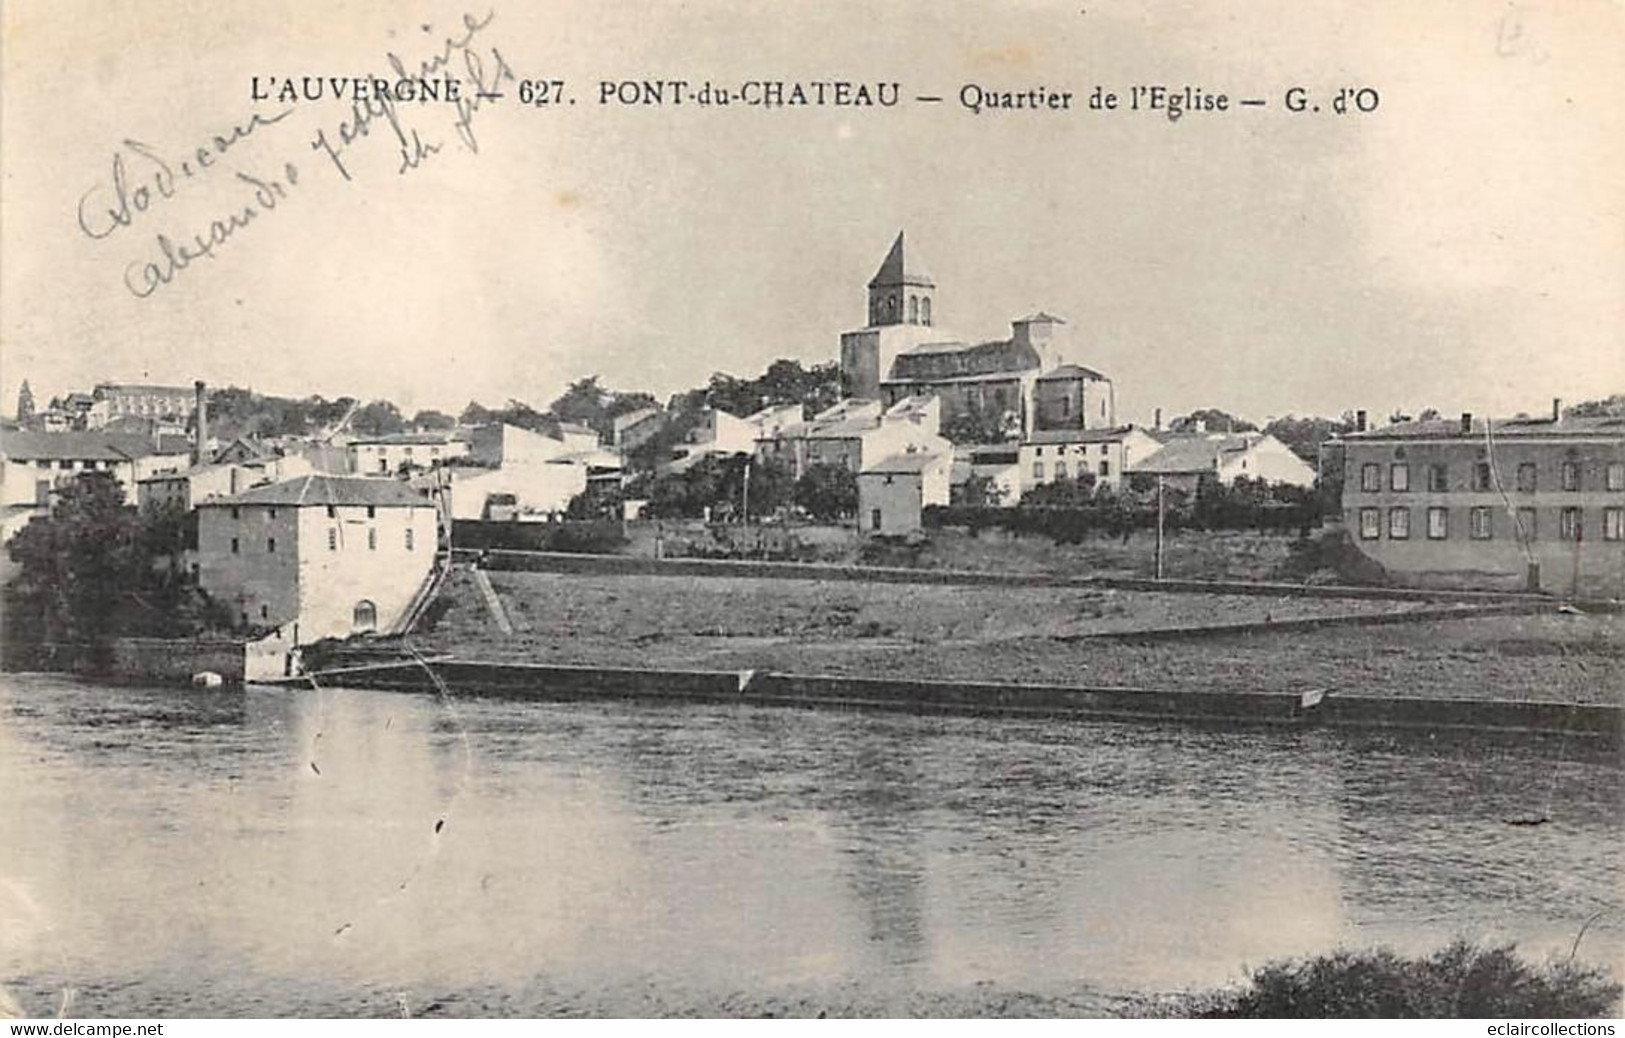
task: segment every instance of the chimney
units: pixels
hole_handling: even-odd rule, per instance
[[[1368,415],[1367,411],[1362,409],[1356,411],[1355,421],[1356,431],[1361,432],[1367,431],[1368,425]]]
[[[1159,407],[1154,410],[1154,429],[1158,430],[1162,430],[1162,409]]]
[[[205,381],[198,380],[194,382],[195,398],[195,414],[194,445],[192,460],[194,465],[203,465],[207,447],[208,433],[206,391]]]
[[[1473,423],[1473,416],[1471,412],[1462,412],[1460,419],[1460,431],[1462,435],[1471,435]]]
[[[1555,396],[1552,400],[1552,421],[1556,422],[1560,421],[1562,414],[1562,399]]]

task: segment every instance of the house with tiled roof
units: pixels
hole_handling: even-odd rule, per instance
[[[1257,479],[1303,487],[1314,486],[1316,471],[1276,437],[1262,432],[1228,433],[1197,432],[1193,434],[1168,436],[1161,449],[1128,465],[1129,474],[1160,477],[1168,486],[1194,492],[1202,476],[1213,477],[1223,484],[1229,484],[1240,478]]]
[[[0,506],[5,509],[4,539],[8,539],[33,516],[48,514],[51,499],[62,484],[88,472],[106,472],[121,484],[128,503],[135,504],[138,480],[163,470],[185,467],[189,448],[184,439],[133,434],[112,434],[96,431],[43,432],[10,427],[0,430]]]
[[[1093,477],[1095,486],[1107,485],[1117,489],[1135,464],[1159,452],[1164,445],[1144,428],[1131,424],[1102,428],[1060,428],[1035,430],[1022,440],[1019,450],[1019,469],[1022,492],[1040,485],[1077,478],[1087,473]]]
[[[1566,416],[1556,400],[1549,415],[1490,420],[1464,413],[1460,418],[1401,422],[1346,434],[1328,443],[1325,450],[1341,459],[1343,520],[1354,545],[1399,583],[1538,590],[1578,597],[1625,599],[1625,416]]]
[[[859,533],[871,536],[908,536],[921,532],[924,507],[949,505],[953,452],[949,450],[909,450],[885,456],[865,467],[857,476]]]
[[[198,502],[198,584],[206,594],[229,606],[243,628],[278,630],[294,646],[322,639],[390,629],[406,612],[432,571],[438,539],[437,507],[427,495],[396,479],[309,474]]]

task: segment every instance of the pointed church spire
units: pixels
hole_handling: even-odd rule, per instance
[[[909,260],[905,247],[905,232],[900,230],[885,259],[869,284],[869,288],[898,287],[908,285],[935,288],[934,281],[917,259]]]
[[[35,410],[35,401],[28,382],[25,378],[21,386],[16,409],[16,419],[20,422],[26,421],[33,417]]]

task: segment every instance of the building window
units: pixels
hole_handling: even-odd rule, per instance
[[[411,551],[415,550],[414,539],[414,530],[409,527],[405,530],[405,537],[404,541],[406,550]]]
[[[1406,492],[1409,488],[1409,467],[1407,463],[1395,463],[1390,466],[1390,490],[1397,492]]]
[[[1581,474],[1579,462],[1570,460],[1562,463],[1560,471],[1562,491],[1575,492],[1581,490]]]
[[[1492,509],[1488,507],[1475,507],[1470,510],[1470,535],[1472,539],[1481,540],[1491,539],[1493,534],[1493,525]]]
[[[1104,457],[1109,454],[1109,448],[1107,444],[1101,444],[1099,450],[1100,455]],[[1086,450],[1086,448],[1080,448],[1080,450]]]
[[[1448,509],[1443,507],[1433,507],[1428,509],[1427,520],[1427,535],[1429,539],[1436,540],[1448,539]]]
[[[1537,474],[1536,465],[1530,462],[1520,463],[1517,469],[1516,482],[1516,487],[1519,492],[1528,493],[1535,492],[1537,488]]]
[[[1475,463],[1473,471],[1473,489],[1478,492],[1493,490],[1493,478],[1490,464],[1482,461]]]
[[[1380,537],[1380,511],[1375,508],[1362,508],[1360,512],[1360,535],[1363,540],[1374,540]]]
[[[62,470],[71,470],[73,467],[73,460],[62,460],[58,462],[58,468]]]
[[[260,616],[262,620],[268,619],[268,605],[262,604],[260,607]]]
[[[1070,397],[1061,397],[1061,411],[1062,417],[1069,417],[1071,412],[1071,402]]]
[[[330,551],[336,551],[338,546],[338,532],[336,527],[330,527],[327,532],[328,547]]]
[[[1391,540],[1404,540],[1409,538],[1410,512],[1409,508],[1397,507],[1389,509],[1388,518],[1388,535]]]
[[[276,541],[274,537],[272,538],[267,538],[266,546],[267,553],[275,553],[276,549]]]
[[[1535,508],[1521,507],[1516,510],[1516,517],[1519,539],[1526,543],[1536,541],[1538,534],[1537,513]]]
[[[1055,467],[1055,478],[1058,480],[1063,480],[1067,478],[1068,471],[1065,461],[1061,460],[1056,462]]]
[[[882,509],[876,508],[871,511],[871,529],[876,532],[880,531],[882,527]]]
[[[911,295],[908,300],[908,324],[919,324],[919,301],[917,296]]]
[[[1043,461],[1035,461],[1032,470],[1032,475],[1035,480],[1043,480],[1045,477],[1045,467]]]
[[[1448,492],[1448,466],[1441,464],[1433,464],[1428,467],[1428,491],[1433,492]]]
[[[1578,542],[1582,540],[1582,510],[1577,507],[1566,507],[1560,510],[1560,536],[1561,540]]]
[[[1106,477],[1110,476],[1110,462],[1105,460],[1101,460],[1098,465],[1099,476]]]
[[[928,326],[931,325],[931,301],[929,297],[925,297],[921,299],[921,324]]]
[[[1606,470],[1605,486],[1608,491],[1620,491],[1625,490],[1625,463],[1614,462],[1608,464]]]
[[[1603,540],[1608,541],[1619,541],[1625,538],[1625,508],[1615,507],[1603,508]]]
[[[231,519],[236,520],[240,519],[240,510],[237,506],[230,509],[230,515]]]
[[[233,537],[230,541],[230,550],[232,554],[239,554],[240,550],[239,538]]]
[[[336,506],[332,505],[328,505],[326,508],[326,513],[328,518],[336,518],[337,512]]]
[[[1362,466],[1361,473],[1361,490],[1365,492],[1379,492],[1381,488],[1381,470],[1380,465],[1373,463],[1367,463]]]
[[[369,528],[368,533],[368,546],[369,550],[376,550],[377,546],[377,532],[375,528]]]
[[[366,516],[368,519],[372,519],[376,517],[376,506],[367,506],[366,511]]]

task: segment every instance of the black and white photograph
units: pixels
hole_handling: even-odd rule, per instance
[[[0,19],[0,1008],[14,1034],[185,1035],[184,1020],[1155,1019],[1472,1019],[1495,1035],[1613,1035],[1625,968],[1625,16],[1619,0],[938,0],[327,0],[5,0]],[[125,1032],[62,1031],[63,1021],[127,1021]]]

